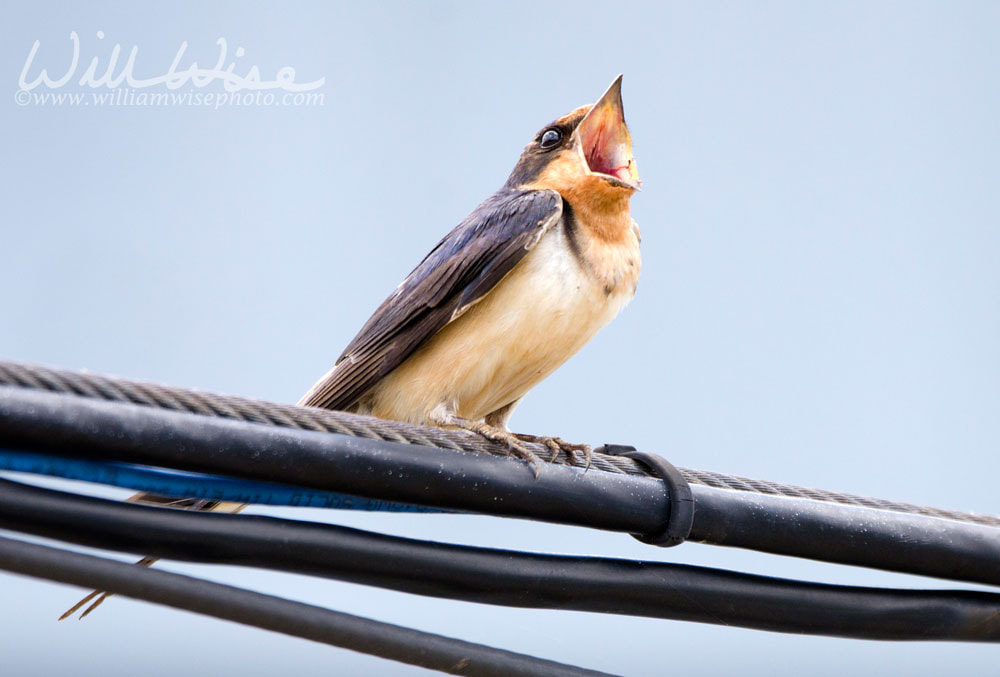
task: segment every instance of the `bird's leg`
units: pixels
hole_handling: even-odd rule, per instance
[[[591,449],[589,445],[569,443],[557,437],[540,436],[516,433],[515,436],[522,441],[541,444],[553,452],[548,462],[557,462],[559,451],[563,452],[573,461],[575,452],[580,451],[584,452],[586,460],[586,468],[589,469],[591,461]],[[515,400],[485,416],[485,422],[490,425],[507,430],[510,417],[520,400]]]
[[[539,474],[538,458],[535,453],[520,440],[518,436],[506,429],[480,421],[474,421],[461,417],[450,411],[439,408],[431,412],[430,417],[436,425],[453,427],[474,432],[491,441],[501,442],[505,443],[515,456],[527,462],[531,468],[536,478]]]
[[[586,461],[585,470],[590,469],[592,458],[592,449],[590,445],[583,443],[578,444],[568,442],[558,437],[546,436],[540,436],[521,433],[516,433],[516,437],[523,441],[541,444],[545,446],[553,451],[553,455],[550,461],[555,462],[557,455],[560,451],[564,452],[569,457],[571,461],[575,459],[576,452],[582,452]]]

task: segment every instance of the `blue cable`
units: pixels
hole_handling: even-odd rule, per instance
[[[368,511],[426,513],[443,513],[452,511],[350,495],[310,490],[286,485],[239,479],[225,476],[201,474],[133,464],[65,458],[51,455],[0,448],[0,470],[37,474],[109,485],[168,496],[282,506],[325,508]]]

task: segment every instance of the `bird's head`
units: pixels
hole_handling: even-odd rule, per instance
[[[625,122],[621,93],[622,76],[618,76],[596,104],[581,107],[545,126],[525,148],[507,183],[510,188],[555,190],[572,204],[584,201],[593,207],[620,208],[640,186],[636,164],[632,154],[631,138]]]

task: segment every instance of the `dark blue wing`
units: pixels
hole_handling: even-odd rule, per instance
[[[558,221],[562,211],[562,199],[555,191],[501,191],[488,198],[439,243],[380,306],[345,350],[334,367],[303,399],[299,404],[330,409],[346,409],[354,404],[383,377],[394,369],[464,309],[484,296],[524,257],[545,230]]]

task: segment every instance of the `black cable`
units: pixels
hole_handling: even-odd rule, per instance
[[[608,454],[630,458],[639,462],[650,469],[665,485],[670,506],[663,526],[654,533],[640,534],[632,534],[635,538],[645,543],[662,547],[674,547],[681,544],[690,536],[694,522],[695,503],[690,486],[679,470],[663,457],[655,454],[637,451],[634,447],[622,445],[606,445],[597,450]]]
[[[50,368],[0,360],[0,385],[138,405],[273,426],[338,433],[358,437],[509,457],[514,455],[509,446],[465,431],[417,425],[346,412],[305,407],[104,376],[92,373]],[[677,467],[678,471],[686,482],[717,488],[820,501],[928,516],[1000,528],[1000,516],[972,513],[754,479],[716,472]],[[597,448],[591,455],[556,453],[555,462],[580,468],[591,468],[609,472],[643,476],[652,475],[639,463],[627,457],[607,455]],[[546,457],[552,452],[543,445],[525,442]]]
[[[645,477],[581,471],[567,466],[545,464],[537,481],[529,465],[516,459],[234,421],[153,408],[0,386],[0,445],[66,456],[112,460],[234,476],[409,503],[512,517],[538,519],[623,532],[648,532],[660,527],[669,506],[662,483]]]
[[[130,462],[269,481],[386,500],[644,534],[660,530],[671,506],[663,483],[649,478],[546,465],[536,480],[526,464],[513,459],[241,422],[19,388],[0,387],[0,444],[68,456]],[[696,508],[689,540],[956,580],[1000,585],[1000,529],[977,524],[830,502],[690,485]]]
[[[214,617],[452,674],[503,677],[507,675],[586,677],[607,674],[399,626],[191,577],[46,546],[0,537],[0,569],[38,578],[107,591],[129,597]]]
[[[893,590],[816,584],[682,565],[613,559],[546,555],[445,544],[374,534],[350,528],[266,517],[187,512],[92,498],[0,480],[0,527],[90,546],[181,560],[249,566],[320,576],[425,595],[508,606],[613,613],[731,625],[774,631],[873,639],[1000,641],[1000,594],[968,591]]]

